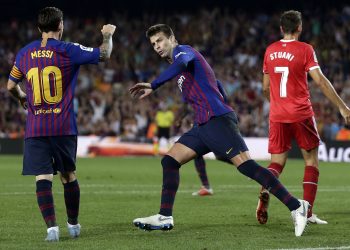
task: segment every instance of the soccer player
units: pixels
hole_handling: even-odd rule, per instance
[[[269,137],[269,145],[268,149],[271,154],[271,162],[268,168],[272,174],[278,178],[286,164],[288,152],[291,148],[291,140],[295,139],[300,148],[304,159],[305,165],[303,184],[304,194],[304,199],[310,203],[307,216],[310,223],[323,224],[327,224],[327,222],[318,218],[312,211],[316,195],[319,175],[318,164],[318,148],[320,141],[316,126],[308,88],[307,77],[307,72],[327,98],[338,107],[340,113],[348,124],[350,121],[350,111],[344,102],[338,95],[329,81],[323,74],[320,68],[314,51],[312,46],[306,43],[298,41],[300,35],[302,30],[302,20],[301,13],[297,11],[291,10],[283,13],[280,20],[280,28],[283,35],[283,39],[272,44],[266,49],[263,67],[263,89],[265,97],[270,101],[270,107],[269,122],[270,126]],[[269,191],[263,187],[260,193],[256,214],[259,223],[266,224],[268,217]]]
[[[193,196],[204,196],[213,195],[214,193],[213,189],[211,188],[206,171],[206,163],[203,156],[197,156],[194,160],[195,167],[198,175],[201,181],[202,186],[201,186],[199,190],[192,193]],[[233,164],[231,161],[225,158],[218,155],[214,155],[217,160],[225,162],[231,165]]]
[[[200,179],[202,185],[201,186],[199,190],[192,193],[193,196],[205,196],[212,195],[215,193],[214,192],[210,185],[206,170],[206,163],[203,156],[199,155],[194,159],[194,163],[198,176]],[[175,121],[175,125],[176,127],[180,127],[181,126],[181,122],[191,111],[191,110],[188,104],[184,104],[178,113],[177,117]],[[225,103],[228,103],[227,96],[226,92],[222,84],[218,79],[217,81],[217,86],[219,91],[222,96]],[[217,155],[215,155],[216,159],[222,161],[223,161],[232,165],[232,162],[224,158]]]
[[[206,170],[206,163],[203,156],[197,156],[194,160],[194,164],[202,185],[199,190],[192,193],[193,196],[205,196],[212,195],[215,193],[214,192],[210,185]],[[225,103],[227,104],[228,102],[226,93],[222,84],[218,79],[217,81],[217,86],[219,91],[222,96]],[[232,164],[232,162],[224,158],[217,155],[215,155],[216,159],[222,161]],[[189,111],[189,109],[188,109],[182,113],[186,115]],[[188,105],[183,105],[186,106]]]
[[[23,107],[28,110],[25,134],[25,144],[22,175],[35,175],[37,201],[43,217],[47,226],[47,234],[46,241],[59,241],[59,228],[56,221],[52,189],[53,175],[59,171],[61,180],[64,187],[64,196],[68,220],[67,225],[70,236],[74,238],[79,236],[81,227],[78,221],[80,194],[79,185],[75,173],[76,168],[77,128],[73,107],[74,90],[76,86],[77,77],[80,65],[87,64],[94,64],[109,59],[113,47],[112,36],[116,27],[110,24],[104,25],[101,31],[103,36],[103,44],[98,48],[90,48],[74,43],[68,43],[60,41],[64,30],[62,10],[54,7],[45,7],[38,13],[38,27],[42,35],[41,39],[31,42],[19,51],[10,74],[7,87],[11,94],[19,100]],[[23,92],[18,84],[21,80],[25,82],[26,93]]]
[[[174,200],[179,184],[179,168],[185,163],[193,159],[198,155],[203,155],[211,151],[231,161],[241,173],[255,180],[266,188],[285,204],[291,212],[295,227],[295,235],[300,237],[303,232],[307,221],[306,212],[308,205],[307,201],[297,199],[291,195],[271,172],[260,166],[250,158],[248,149],[238,129],[236,115],[232,108],[226,104],[217,86],[217,82],[214,72],[201,54],[188,45],[179,45],[171,28],[164,24],[158,24],[149,28],[146,34],[150,41],[153,48],[159,56],[168,60],[172,64],[151,83],[138,83],[130,88],[131,95],[140,99],[145,98],[162,85],[177,76],[177,82],[184,100],[189,103],[194,111],[196,125],[182,136],[162,159],[163,175],[163,181],[160,210],[158,214],[143,218],[138,218],[133,221],[134,225],[144,230],[169,230],[173,228],[174,222],[172,215]]]
[[[198,175],[202,184],[199,190],[192,193],[193,196],[205,196],[212,195],[215,193],[214,192],[210,185],[206,171],[206,163],[203,157],[204,156],[197,156],[194,160],[194,164]]]

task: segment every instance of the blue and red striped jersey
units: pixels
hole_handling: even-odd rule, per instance
[[[17,83],[23,80],[25,84],[28,104],[28,113],[26,121],[26,126],[25,137],[73,135],[77,135],[77,130],[76,119],[73,108],[73,99],[80,65],[87,64],[97,64],[99,60],[100,52],[99,48],[88,48],[76,43],[69,43],[50,38],[47,40],[37,40],[27,45],[18,52],[15,62],[10,74],[9,79]]]
[[[210,118],[232,112],[233,110],[229,105],[225,103],[225,99],[218,87],[218,83],[212,68],[201,54],[190,46],[186,45],[179,45],[173,49],[173,63],[163,72],[151,84],[153,91],[169,80],[177,76],[177,83],[182,94],[183,100],[191,105],[195,116],[195,123],[200,125],[206,123]]]

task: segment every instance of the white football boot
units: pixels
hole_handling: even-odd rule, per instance
[[[300,207],[295,210],[291,211],[291,214],[292,218],[295,228],[295,234],[297,237],[301,236],[304,231],[305,227],[307,223],[307,213],[309,206],[309,202],[302,200],[299,199],[300,205]]]
[[[67,222],[67,227],[69,234],[71,238],[77,238],[80,234],[81,229],[81,225],[80,224],[72,225]]]
[[[46,236],[45,241],[50,242],[55,242],[59,241],[59,227],[57,226],[53,226],[55,227],[51,227],[47,229],[47,238]]]
[[[313,224],[328,224],[328,222],[324,220],[322,220],[319,218],[318,218],[316,214],[312,214],[312,216],[307,219],[308,223]]]
[[[150,231],[153,230],[162,230],[167,231],[172,229],[174,225],[173,217],[171,216],[165,216],[158,214],[151,216],[142,218],[138,218],[134,220],[133,219],[133,224],[141,229]]]

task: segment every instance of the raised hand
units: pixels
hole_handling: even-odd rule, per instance
[[[21,98],[19,101],[22,107],[26,110],[27,110],[28,106],[28,104],[26,98],[24,99]]]
[[[103,27],[101,31],[103,35],[106,34],[108,34],[113,35],[116,29],[116,26],[115,25],[107,24],[105,25],[103,25]]]

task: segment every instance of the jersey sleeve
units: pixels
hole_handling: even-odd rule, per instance
[[[151,86],[154,91],[156,89],[179,74],[184,71],[189,63],[190,62],[195,58],[195,56],[193,52],[187,49],[174,49],[173,53],[175,54],[174,58],[174,62],[151,83]]]
[[[309,44],[306,48],[305,59],[305,71],[308,72],[311,70],[318,68],[319,68],[318,60],[317,59],[316,54],[312,46],[310,45]]]
[[[263,72],[264,74],[268,74],[267,59],[267,51],[266,51],[264,56],[263,67]]]
[[[228,103],[228,100],[226,92],[221,82],[222,81],[217,80],[217,84],[219,91],[221,94],[223,98],[225,103]]]
[[[18,53],[16,57],[16,59],[13,66],[9,76],[9,79],[15,82],[15,83],[19,83],[24,77],[24,75],[20,70],[19,64],[21,56],[20,57],[20,53]]]
[[[94,48],[86,47],[77,43],[68,43],[66,49],[68,55],[73,63],[74,64],[78,65],[89,64],[98,64],[100,55],[100,49],[98,48]]]

